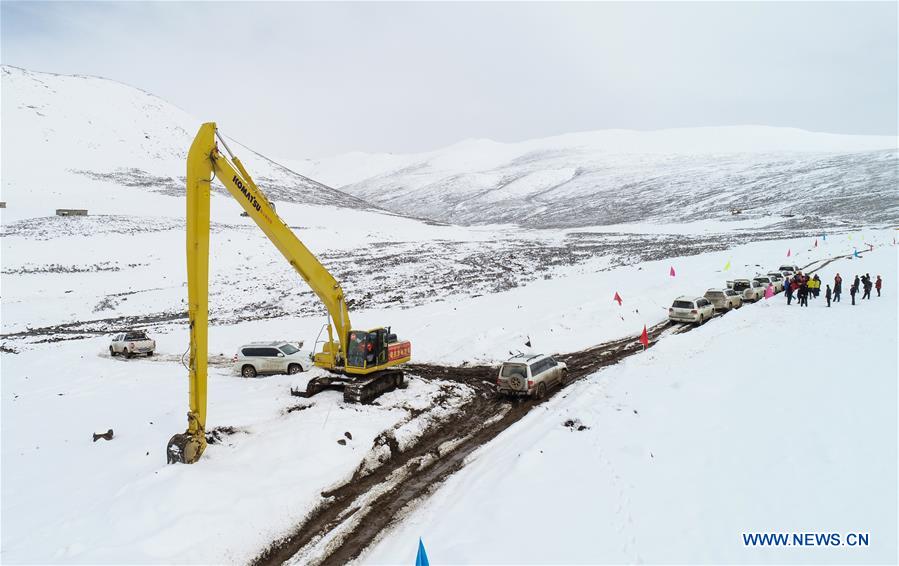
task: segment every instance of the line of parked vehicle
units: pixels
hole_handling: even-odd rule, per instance
[[[799,272],[796,265],[782,265],[775,271],[749,278],[727,280],[725,289],[710,289],[701,297],[682,296],[675,299],[669,310],[669,319],[674,322],[702,324],[717,313],[741,308],[743,304],[756,302],[764,298],[766,289],[771,285],[775,293],[783,291],[785,278]],[[566,386],[568,379],[568,367],[547,354],[518,354],[501,364],[496,381],[497,393],[506,396],[527,396],[539,399],[545,397],[549,388]],[[240,347],[232,360],[234,374],[252,378],[262,375],[294,374],[309,370],[313,366],[310,352],[302,350],[302,342],[295,344],[283,341],[253,342]],[[129,331],[115,335],[109,348],[110,354],[131,357],[138,354],[153,355],[156,344],[144,331]]]
[[[710,289],[701,297],[682,296],[675,299],[669,310],[669,319],[673,322],[680,322],[701,325],[714,316],[716,312],[726,312],[730,310],[741,308],[744,303],[754,303],[764,298],[767,288],[771,285],[775,294],[783,291],[785,278],[799,272],[799,268],[794,265],[782,265],[776,270],[763,275],[758,275],[751,279],[747,278],[735,279],[726,281],[726,288],[720,289]]]

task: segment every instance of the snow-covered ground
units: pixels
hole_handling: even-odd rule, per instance
[[[233,427],[239,431],[210,447],[202,462],[194,466],[165,466],[163,448],[169,436],[185,427],[186,373],[177,360],[187,341],[186,327],[175,320],[158,330],[160,360],[120,360],[105,356],[106,337],[41,344],[22,340],[7,342],[20,353],[2,353],[3,556],[6,561],[151,562],[238,562],[247,560],[295,524],[318,503],[322,489],[347,477],[361,463],[379,432],[399,427],[414,436],[425,424],[407,422],[416,408],[426,407],[440,385],[415,379],[408,390],[385,395],[378,407],[348,407],[339,402],[339,393],[324,393],[308,401],[289,396],[289,385],[304,386],[304,379],[284,376],[249,381],[230,375],[227,368],[212,368],[208,428]],[[666,317],[664,308],[673,296],[722,285],[724,263],[731,260],[733,273],[757,270],[755,264],[775,267],[787,248],[801,265],[853,249],[848,236],[832,236],[815,248],[810,240],[753,243],[732,250],[600,271],[601,259],[564,270],[554,277],[478,298],[450,298],[407,309],[363,309],[355,319],[367,322],[387,320],[413,341],[416,361],[499,361],[530,336],[537,350],[570,351],[638,331]],[[753,345],[749,358],[783,355],[794,361],[817,358],[811,352],[827,350],[825,319],[808,321],[793,333],[817,337],[803,357],[776,331],[784,322],[762,323],[781,311],[772,306],[754,306],[710,324],[702,331],[664,341],[638,363],[658,359],[661,373],[676,371],[683,388],[690,388],[687,377],[706,367],[713,380],[746,364],[747,341]],[[239,344],[254,339],[315,336],[320,318],[284,317],[212,327],[211,352],[230,355]],[[582,418],[595,432],[608,430],[594,414],[579,409],[589,405],[600,411],[603,386],[591,378],[529,420],[539,419],[548,430],[561,429],[561,414]],[[715,345],[733,344],[707,362],[695,353],[685,356],[678,346],[667,359],[661,353],[716,329],[731,333]],[[845,261],[844,275],[857,268],[895,274],[895,268],[867,258],[896,253],[894,247],[859,260]],[[4,293],[4,300],[23,301],[19,314],[3,321],[18,328],[31,307],[39,313],[40,297]],[[647,397],[643,411],[667,411],[669,386],[664,380],[655,397]],[[875,304],[881,321],[895,326],[895,310],[885,298]],[[889,349],[873,348],[867,362],[882,373],[890,370],[883,360]],[[864,238],[879,246],[889,245],[892,232],[867,232]],[[35,290],[67,274],[31,274]],[[782,393],[789,403],[801,407],[808,399],[793,388]],[[789,425],[790,413],[767,413],[777,429]],[[91,434],[114,428],[115,440],[93,443]],[[448,555],[448,561],[477,560],[477,549],[468,554]],[[631,447],[651,444],[645,437],[623,436]],[[403,544],[398,542],[377,559],[389,561]],[[625,298],[623,308],[610,300],[616,290]],[[345,446],[336,443],[348,431],[354,438]],[[889,444],[889,430],[875,442]],[[312,408],[287,412],[298,403]],[[563,403],[558,413],[546,413],[557,403]],[[676,278],[668,275],[669,265],[676,266]],[[92,281],[71,286],[91,289]],[[745,407],[754,416],[756,402]],[[504,436],[491,446],[508,444]],[[661,455],[670,456],[660,439]],[[103,272],[78,276],[101,278]],[[697,396],[707,394],[694,383]],[[893,397],[877,395],[884,404]],[[855,357],[839,356],[855,364]]]
[[[894,281],[882,295],[852,306],[844,290],[843,302],[826,309],[824,298],[812,299],[807,309],[787,305],[782,297],[730,314],[692,332],[666,338],[651,349],[576,383],[470,457],[470,461],[359,561],[380,564],[412,563],[421,536],[433,562],[454,564],[631,563],[897,563],[897,297]],[[866,271],[896,280],[897,248],[885,246],[859,259],[834,262],[819,272],[826,283],[839,271],[845,278]],[[838,533],[843,545],[766,547],[743,544],[744,533]],[[869,546],[847,546],[849,533],[868,533]]]

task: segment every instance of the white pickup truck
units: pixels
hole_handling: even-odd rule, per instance
[[[129,331],[113,336],[109,349],[110,355],[114,357],[120,354],[128,358],[138,354],[145,354],[148,356],[153,356],[156,346],[155,340],[151,339],[144,331]]]

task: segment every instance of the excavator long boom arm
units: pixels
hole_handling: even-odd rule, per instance
[[[190,396],[187,432],[173,437],[169,444],[169,461],[196,462],[205,447],[207,356],[209,247],[210,225],[210,189],[213,176],[217,177],[231,194],[306,282],[326,307],[339,341],[339,351],[330,353],[333,365],[340,365],[347,352],[348,331],[351,327],[343,292],[339,283],[281,219],[240,162],[229,150],[226,143],[218,134],[215,122],[202,124],[189,150],[187,162],[187,246],[189,318],[190,322]],[[220,153],[216,140],[217,136],[231,159]]]

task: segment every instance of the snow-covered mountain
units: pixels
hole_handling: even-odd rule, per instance
[[[4,65],[2,69],[3,167],[3,200],[7,201],[6,219],[50,215],[55,208],[88,208],[93,213],[126,214],[182,213],[183,204],[159,196],[183,196],[186,153],[201,121],[158,97],[135,88],[103,78],[42,73]],[[361,200],[304,177],[236,142],[232,145],[271,200],[359,208],[368,206]]]
[[[481,139],[467,140],[438,151],[407,155],[354,153],[320,161],[292,162],[293,167],[389,210],[458,223],[512,222],[525,226],[580,226],[649,220],[682,221],[729,217],[732,207],[754,216],[786,213],[852,221],[893,221],[899,218],[897,138],[886,136],[856,136],[815,133],[792,128],[738,126],[676,129],[645,132],[614,130],[578,133],[516,143],[501,143]]]

